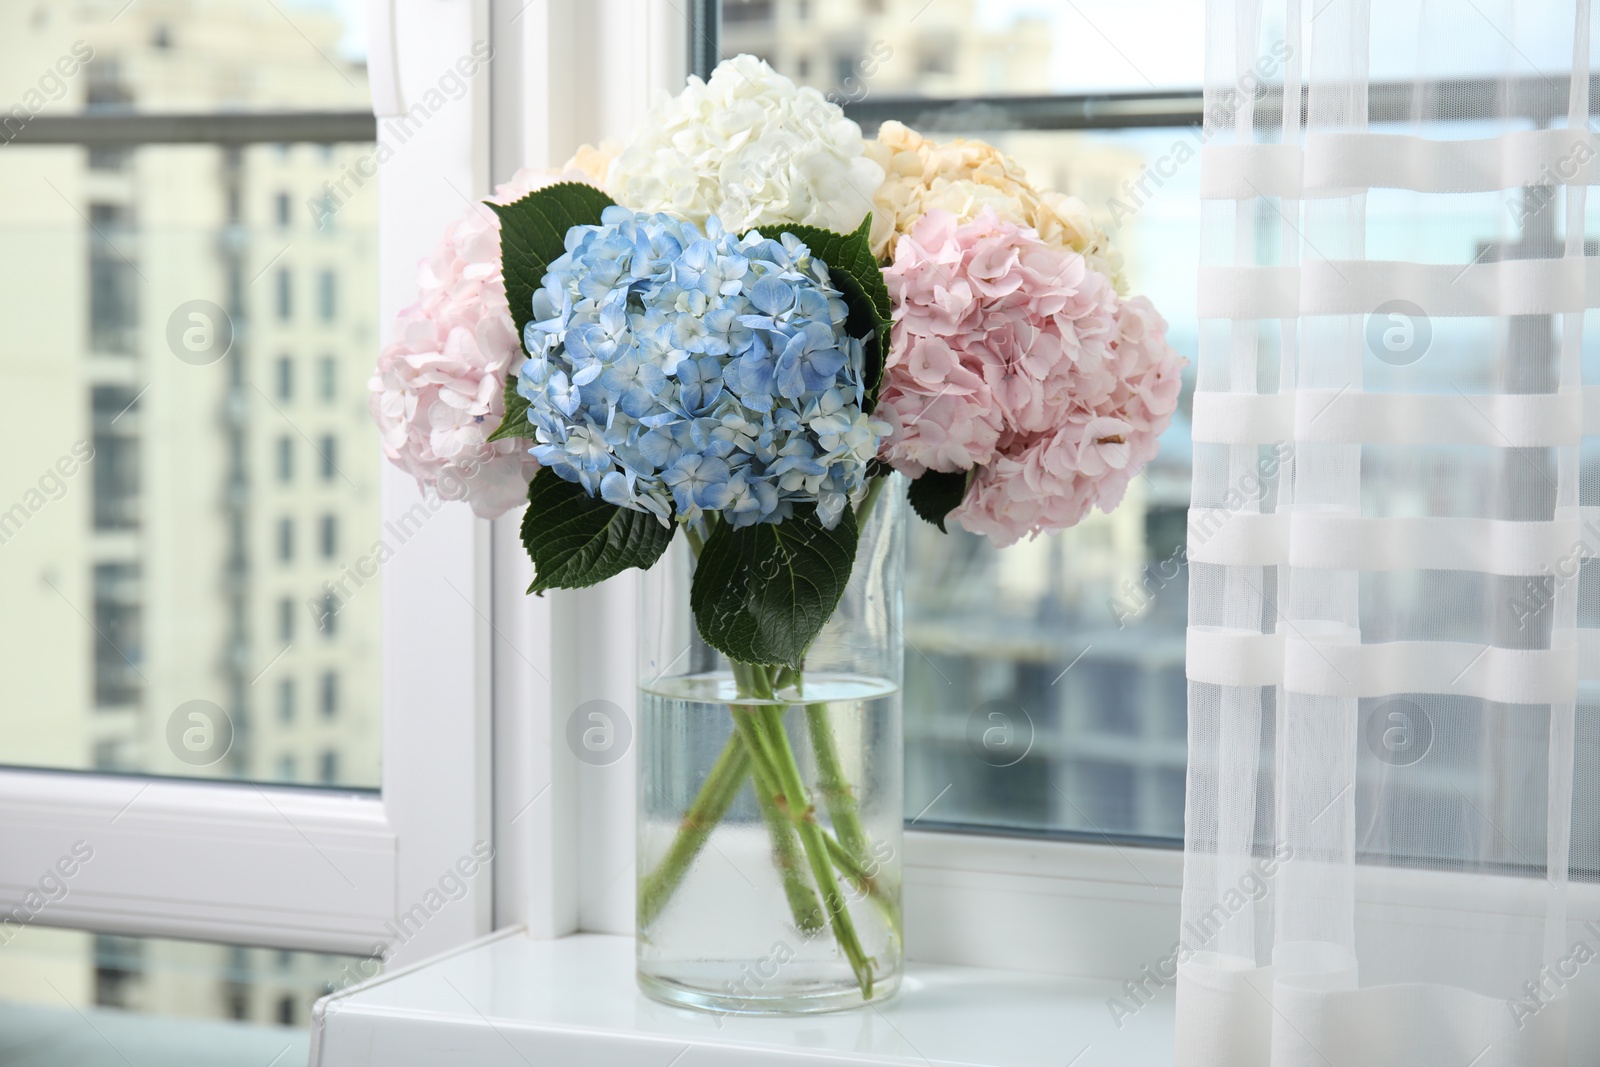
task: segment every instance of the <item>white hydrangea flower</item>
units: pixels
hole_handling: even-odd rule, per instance
[[[669,212],[703,226],[713,214],[733,233],[776,223],[801,223],[843,232],[854,230],[871,208],[874,193],[884,178],[883,170],[866,155],[860,128],[813,88],[798,86],[754,56],[742,55],[720,63],[706,83],[692,76],[683,92],[655,107],[649,120],[610,166],[607,187],[620,202],[639,212]]]

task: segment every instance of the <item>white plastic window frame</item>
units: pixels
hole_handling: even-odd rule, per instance
[[[494,527],[496,927],[523,923],[534,937],[553,938],[577,932],[631,935],[634,930],[635,759],[632,747],[616,762],[600,767],[576,760],[566,740],[569,717],[587,701],[606,700],[633,714],[636,704],[636,572],[588,590],[524,597],[531,571],[519,543],[516,515]],[[905,899],[908,956],[918,960],[1062,974],[1128,977],[1169,953],[1177,926],[1181,854],[1172,850],[914,830],[905,835]],[[493,132],[494,178],[504,181],[518,165],[558,167],[580,143],[623,137],[645,118],[651,103],[681,86],[687,67],[688,0],[491,0],[496,51]]]
[[[382,570],[382,778],[380,795],[20,770],[0,770],[0,824],[7,828],[0,856],[0,922],[8,932],[30,923],[125,934],[199,939],[334,953],[383,954],[393,963],[409,963],[490,931],[494,874],[483,861],[493,840],[490,802],[491,636],[490,528],[460,505],[424,501],[412,480],[385,464],[381,488],[383,519],[409,536]],[[481,197],[488,189],[490,64],[465,77],[457,63],[482,53],[488,42],[488,0],[374,0],[372,49],[381,146],[361,178],[378,182],[381,322],[415,298],[415,267],[462,205],[456,193]],[[421,102],[423,121],[391,117]]]

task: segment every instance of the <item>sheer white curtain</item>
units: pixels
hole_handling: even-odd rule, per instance
[[[1190,739],[1177,1050],[1184,1067],[1517,1067],[1598,1063],[1595,1013],[1574,1009],[1573,992],[1600,972],[1593,878],[1600,861],[1596,768],[1600,507],[1600,395],[1583,381],[1600,382],[1600,280],[1584,188],[1600,176],[1600,149],[1592,133],[1590,0],[1208,0],[1204,226],[1190,559]]]

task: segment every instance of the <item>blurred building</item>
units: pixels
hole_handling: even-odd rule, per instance
[[[0,222],[9,254],[0,266],[9,324],[4,349],[14,408],[5,430],[0,529],[0,671],[15,687],[0,714],[0,761],[12,765],[371,788],[379,784],[379,588],[372,581],[327,613],[324,587],[377,540],[378,466],[364,389],[376,344],[376,190],[349,187],[351,168],[371,157],[373,145],[0,145]],[[0,6],[0,69],[26,76],[3,138],[7,142],[38,114],[366,111],[369,107],[363,64],[339,58],[343,22],[331,12],[241,0],[76,0],[67,4],[29,0]],[[68,987],[85,1003],[304,1024],[309,1000],[297,955],[51,931],[28,931],[40,955],[77,961]],[[54,994],[1,978],[8,995],[52,1001]],[[13,945],[0,967],[27,966],[28,950]],[[328,185],[343,180],[345,192],[332,212]]]

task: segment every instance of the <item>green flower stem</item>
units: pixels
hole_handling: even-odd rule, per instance
[[[844,772],[836,744],[827,703],[809,703],[804,706],[811,745],[817,762],[818,787],[825,801],[838,841],[861,868],[866,866],[870,854],[868,836],[861,821],[855,792]],[[803,679],[799,673],[786,667],[778,669],[777,686],[792,684],[803,697]]]
[[[640,929],[645,929],[653,922],[677,888],[738,794],[750,769],[750,754],[738,736],[733,736],[722,750],[683,820],[666,856],[640,886],[637,910]]]
[[[811,744],[817,763],[817,784],[827,806],[838,842],[859,865],[865,866],[869,855],[868,839],[861,821],[855,791],[844,774],[835,742],[828,706],[824,703],[805,704],[805,713]]]
[[[829,853],[835,864],[851,883],[872,900],[884,917],[886,923],[896,941],[900,940],[901,934],[898,903],[876,875],[869,873],[866,868],[855,860],[834,837],[824,832],[824,837]]]
[[[816,821],[814,807],[804,801],[807,793],[782,722],[783,707],[775,705],[764,705],[759,708],[762,730],[762,744],[777,774],[790,819],[798,832],[831,922],[836,940],[850,964],[866,1000],[871,1000],[873,981],[871,966],[863,950],[834,872],[823,829]]]
[[[825,923],[816,895],[808,883],[801,845],[796,832],[778,801],[780,790],[762,749],[757,726],[757,709],[749,706],[735,706],[731,709],[738,736],[749,756],[758,804],[772,840],[773,861],[780,874],[793,917],[798,928],[810,934],[822,929]]]

